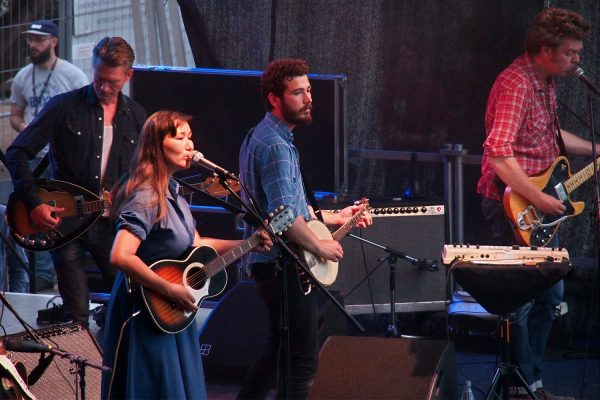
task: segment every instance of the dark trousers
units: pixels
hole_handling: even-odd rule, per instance
[[[116,273],[115,268],[110,265],[110,253],[115,236],[113,227],[108,218],[100,217],[85,233],[75,240],[51,252],[57,276],[58,288],[64,303],[66,317],[75,321],[84,323],[87,327],[89,315],[89,298],[88,279],[85,267],[85,253],[89,252],[100,270],[106,287],[111,287]]]
[[[553,286],[536,295],[532,300],[513,311],[508,316],[511,322],[511,335],[512,339],[510,345],[511,361],[517,364],[526,382],[531,386],[541,381],[543,357],[547,342],[555,316],[556,306],[561,303],[564,287],[562,279]],[[483,197],[482,202],[482,212],[490,224],[496,245],[512,245],[517,244],[516,238],[510,224],[505,216],[500,202]],[[558,240],[556,235],[551,242],[549,246],[558,247]],[[536,387],[531,387],[535,391]]]
[[[257,362],[251,369],[246,377],[238,396],[239,399],[264,399],[276,380],[278,384],[278,398],[284,398],[283,377],[282,341],[281,318],[283,300],[282,295],[282,274],[286,273],[287,281],[290,349],[290,399],[304,399],[308,397],[308,393],[317,370],[319,354],[318,337],[318,297],[315,290],[306,296],[302,291],[299,284],[295,265],[290,263],[283,263],[283,271],[277,272],[277,263],[254,263],[252,267],[252,276],[256,283],[257,289],[268,311],[269,321],[269,335],[266,346]]]

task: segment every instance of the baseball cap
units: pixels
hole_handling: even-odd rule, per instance
[[[58,29],[57,25],[53,22],[49,20],[41,19],[42,20],[37,20],[30,23],[27,30],[21,33],[40,35],[45,36],[51,36],[58,37]]]

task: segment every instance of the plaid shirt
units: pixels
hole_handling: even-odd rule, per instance
[[[307,220],[311,218],[308,206],[303,182],[300,170],[298,149],[293,145],[293,134],[284,123],[271,113],[267,113],[262,121],[248,135],[242,144],[239,156],[240,178],[257,202],[258,207],[264,212],[268,212],[282,205],[289,206],[294,212],[296,216],[301,215]],[[241,260],[247,269],[253,263],[271,261],[279,255],[279,248],[275,245],[269,254],[263,254],[255,252],[249,253]],[[257,229],[245,224],[244,238],[251,236]],[[247,196],[243,192],[245,201]]]
[[[559,154],[557,139],[556,113],[557,105],[554,79],[542,80],[538,77],[534,63],[528,54],[524,54],[519,57],[498,76],[491,90],[488,100],[485,118],[486,139],[483,146],[482,175],[478,183],[477,192],[491,199],[500,200],[502,196],[500,182],[489,161],[489,157],[514,157],[528,176],[536,175],[549,167]]]

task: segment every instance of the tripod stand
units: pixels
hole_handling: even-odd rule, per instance
[[[511,383],[509,377],[513,376],[517,380],[517,385],[524,388],[533,400],[537,400],[537,398],[523,377],[517,365],[511,363],[510,358],[510,321],[508,316],[499,316],[499,334],[501,342],[501,360],[495,372],[491,385],[486,394],[485,400],[489,400],[493,398],[498,398],[502,392],[503,399],[508,400],[510,396],[509,389]]]
[[[509,399],[509,378],[514,378],[517,385],[523,387],[532,399],[538,399],[528,385],[517,365],[512,364],[510,360],[509,347],[511,341],[509,313],[529,302],[536,297],[543,291],[551,287],[563,278],[572,268],[567,260],[562,262],[541,262],[533,266],[516,264],[510,265],[504,265],[458,261],[451,266],[450,271],[461,286],[490,313],[498,315],[500,319],[499,339],[501,340],[501,361],[496,370],[490,387],[486,395],[486,400],[502,395],[502,399]]]
[[[357,283],[353,289],[349,291],[347,295],[350,295],[358,286],[372,275],[383,263],[387,261],[389,266],[390,315],[390,324],[388,327],[388,335],[394,337],[399,337],[396,322],[395,310],[396,300],[396,262],[398,258],[402,259],[416,266],[423,267],[430,271],[436,271],[440,268],[434,260],[420,259],[411,256],[387,246],[382,245],[353,234],[347,236],[383,250],[389,255],[378,260],[379,262],[374,269],[367,274],[362,280]]]

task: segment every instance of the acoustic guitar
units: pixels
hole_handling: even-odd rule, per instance
[[[180,284],[187,288],[196,300],[198,308],[203,300],[216,296],[223,291],[227,283],[227,274],[224,268],[257,247],[260,241],[257,232],[251,237],[232,249],[219,256],[211,246],[203,246],[195,248],[182,260],[159,260],[148,267],[162,278],[174,283]],[[140,292],[146,310],[157,327],[165,333],[178,333],[188,327],[194,319],[196,312],[185,311],[160,294],[150,289],[140,286]],[[288,207],[283,207],[270,214],[270,221],[268,228],[272,233],[280,235],[294,222],[295,216],[293,211]]]

